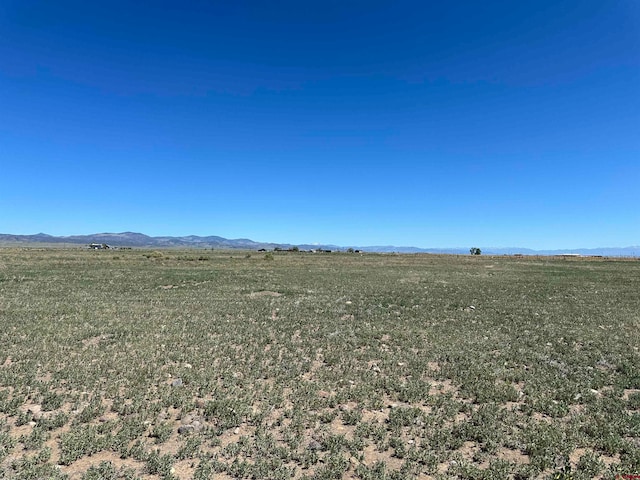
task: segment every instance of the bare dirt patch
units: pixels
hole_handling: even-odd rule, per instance
[[[502,447],[497,451],[496,456],[497,458],[503,460],[516,464],[526,464],[530,463],[530,459],[528,455],[525,454],[518,450],[509,449],[504,447]]]
[[[280,297],[284,294],[278,292],[272,291],[259,291],[257,292],[251,292],[249,295],[250,298],[273,297]]]
[[[80,480],[85,472],[92,466],[98,466],[101,462],[106,462],[110,463],[118,469],[126,468],[133,470],[138,477],[145,480],[158,478],[153,475],[145,474],[145,464],[142,462],[138,462],[132,459],[123,459],[115,453],[106,451],[102,451],[92,455],[84,457],[80,459],[68,466],[59,466],[61,472],[67,474],[70,480]]]

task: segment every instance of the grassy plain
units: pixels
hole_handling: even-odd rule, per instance
[[[634,260],[284,253],[200,251],[100,251],[4,248],[0,250],[0,478],[141,479],[315,478],[320,479],[445,479],[612,478],[640,473],[640,261]]]

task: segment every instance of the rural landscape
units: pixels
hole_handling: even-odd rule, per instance
[[[162,249],[92,250],[76,247],[33,247],[0,247],[0,477],[8,479],[395,479],[623,479],[640,475],[640,260],[628,258],[565,258],[533,256],[270,252],[199,249]]]
[[[0,2],[0,434],[0,480],[640,480],[640,36],[640,0],[435,1],[397,0],[159,1],[11,0]]]

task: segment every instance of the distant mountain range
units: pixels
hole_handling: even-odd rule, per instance
[[[287,244],[256,242],[249,239],[228,239],[218,236],[207,236],[203,237],[194,235],[178,237],[166,236],[151,237],[140,233],[130,232],[121,233],[99,233],[87,235],[59,236],[54,236],[42,233],[31,235],[0,234],[0,244],[64,244],[87,245],[92,243],[107,244],[116,247],[172,248],[170,247],[258,250],[263,248],[269,250],[277,248],[285,249],[292,248],[294,244]],[[530,255],[543,255],[576,254],[588,256],[640,257],[640,245],[621,248],[609,248],[554,250],[535,250],[523,248],[502,248],[480,247],[483,254],[498,255],[511,255],[515,254]],[[388,246],[348,246],[303,244],[295,246],[302,250],[310,250],[319,249],[336,251],[351,248],[366,252],[395,253],[469,254],[469,248],[450,248],[446,249]]]

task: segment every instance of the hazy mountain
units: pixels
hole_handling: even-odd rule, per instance
[[[120,233],[99,233],[87,235],[57,236],[52,236],[40,233],[33,235],[22,235],[0,234],[0,243],[36,243],[77,244],[104,243],[116,247],[146,247],[150,248],[177,247],[224,248],[252,249],[257,248],[274,248],[277,244],[255,242],[247,239],[240,239],[232,240],[217,236],[200,237],[195,235],[180,237],[162,236],[154,237],[134,232],[124,232]]]
[[[0,234],[0,244],[66,244],[87,245],[91,243],[104,243],[116,247],[131,247],[164,248],[172,247],[193,248],[240,249],[270,249],[279,248],[286,249],[291,248],[293,244],[283,244],[264,242],[258,242],[248,239],[228,239],[218,236],[208,236],[202,237],[193,235],[178,237],[166,236],[152,237],[144,234],[133,232],[123,232],[121,233],[99,233],[87,235],[53,236],[43,233],[27,235]],[[480,247],[483,254],[496,255],[511,255],[515,254],[530,255],[544,255],[575,254],[595,256],[616,256],[635,257],[640,256],[640,246],[631,246],[623,248],[611,248],[607,247],[591,249],[547,250],[536,250],[514,247],[506,248]],[[390,253],[413,253],[460,254],[465,255],[469,254],[469,248],[429,248],[386,246],[354,246],[320,245],[305,244],[297,246],[302,250],[322,249],[335,251],[350,248],[367,252]]]

